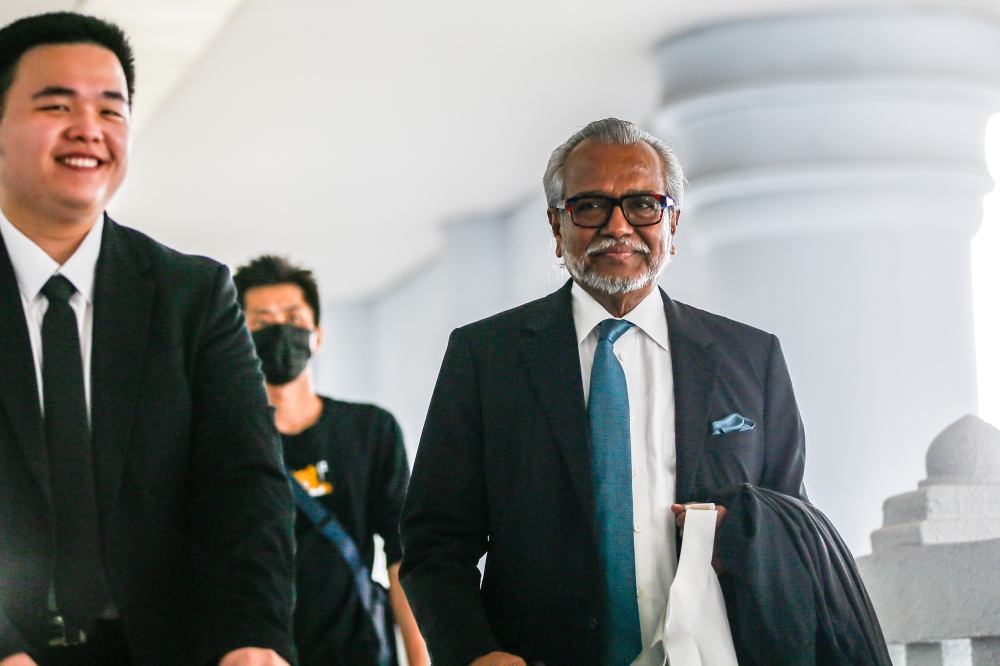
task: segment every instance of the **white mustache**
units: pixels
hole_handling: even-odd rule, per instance
[[[650,249],[641,239],[626,237],[619,240],[608,238],[601,239],[591,244],[586,250],[586,254],[589,256],[612,249],[624,248],[649,255]]]

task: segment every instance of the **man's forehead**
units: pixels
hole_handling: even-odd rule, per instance
[[[291,283],[281,283],[283,284],[261,286],[250,288],[245,295],[248,306],[256,310],[266,310],[277,309],[288,310],[300,308],[306,306],[304,291],[299,285]]]
[[[124,71],[116,54],[103,46],[89,43],[47,44],[37,46],[24,53],[18,62],[15,74],[14,85],[20,80],[33,86],[68,88],[74,90],[81,86],[98,88],[102,92],[110,90],[127,96],[127,83]]]
[[[648,144],[644,142],[632,145],[608,144],[591,139],[587,139],[574,148],[567,158],[564,170],[564,181],[567,187],[578,189],[590,183],[613,181],[647,180],[659,186],[663,182],[663,165],[659,154]]]
[[[254,301],[250,306],[249,310],[256,311],[292,311],[302,309],[307,307],[304,302],[289,302],[278,299],[272,300],[266,300],[254,299],[249,295],[246,300],[250,301]]]

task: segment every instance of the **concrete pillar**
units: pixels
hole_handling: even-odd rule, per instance
[[[808,451],[806,484],[812,500],[828,514],[856,554],[868,552],[867,535],[878,526],[881,499],[912,487],[922,472],[922,446],[952,420],[977,410],[969,242],[982,220],[982,197],[993,187],[983,158],[986,120],[1000,108],[1000,27],[980,18],[944,12],[875,11],[741,20],[709,27],[665,39],[656,52],[665,85],[663,104],[650,122],[651,131],[673,144],[691,183],[678,237],[679,259],[665,274],[663,287],[678,294],[697,294],[699,306],[776,333],[782,340],[806,425]]]

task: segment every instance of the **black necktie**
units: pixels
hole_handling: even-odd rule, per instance
[[[42,290],[49,302],[42,324],[43,383],[45,430],[52,487],[56,551],[55,590],[57,606],[66,626],[66,636],[75,641],[80,630],[87,631],[107,605],[109,597],[101,553],[90,429],[86,403],[82,357],[76,316],[68,300],[77,290],[64,276],[57,275],[50,278]]]

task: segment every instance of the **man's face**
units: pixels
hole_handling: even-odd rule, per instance
[[[130,150],[130,115],[125,74],[113,51],[91,44],[40,46],[26,52],[18,63],[0,123],[0,202],[21,208],[46,219],[77,219],[82,216],[101,213],[125,176]]]
[[[310,330],[316,330],[315,317],[311,307],[307,304],[302,289],[297,284],[287,283],[275,285],[251,288],[244,294],[245,314],[248,327],[251,333],[272,324],[286,324]]]
[[[673,210],[668,218],[666,210],[661,223],[649,226],[631,227],[620,208],[615,207],[607,224],[599,228],[583,228],[574,224],[568,212],[550,208],[547,213],[557,243],[556,252],[577,282],[605,293],[621,293],[636,290],[655,283],[673,249],[671,241],[679,213]],[[633,194],[665,194],[663,166],[660,157],[652,147],[645,143],[627,146],[603,143],[587,139],[574,148],[566,161],[563,173],[566,199],[586,193],[616,198]]]

